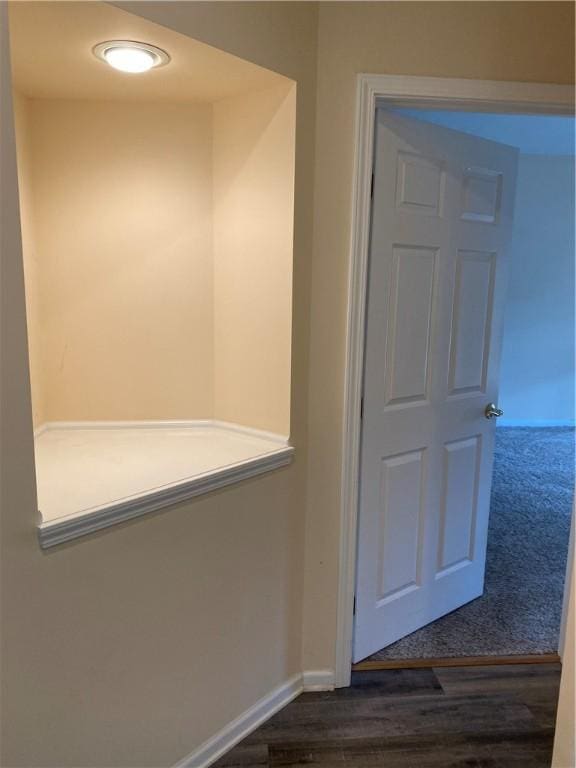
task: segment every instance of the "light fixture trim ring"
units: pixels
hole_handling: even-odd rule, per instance
[[[164,50],[152,44],[131,40],[115,40],[104,41],[94,46],[92,50],[93,54],[99,59],[110,66],[106,58],[106,54],[109,50],[132,48],[143,51],[149,54],[153,59],[152,69],[164,66],[170,62],[171,58],[169,54]]]

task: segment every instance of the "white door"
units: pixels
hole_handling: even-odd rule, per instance
[[[508,266],[508,247],[513,211],[517,157],[516,149],[380,110],[376,120],[374,181],[365,358],[354,661],[360,660],[482,594],[483,590],[495,422],[484,415],[487,404],[497,403],[498,373]]]

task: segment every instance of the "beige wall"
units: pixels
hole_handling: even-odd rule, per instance
[[[355,73],[365,71],[562,82],[571,82],[573,53],[572,10],[568,3],[341,3],[321,5],[320,58],[318,63],[317,162],[314,158],[317,6],[310,3],[179,3],[151,2],[118,5],[296,79],[297,96],[291,430],[297,458],[294,466],[41,555],[34,534],[33,470],[23,293],[15,204],[16,175],[6,131],[10,124],[7,81],[2,82],[2,214],[10,226],[2,228],[2,517],[3,744],[3,764],[18,766],[170,766],[295,671],[333,666],[337,564],[341,418]],[[307,502],[304,662],[300,656],[304,517]],[[310,283],[313,213],[315,225],[312,291]],[[308,446],[311,493],[305,496]],[[313,313],[313,340],[309,348],[309,306]]]
[[[338,562],[344,367],[354,133],[355,77],[358,72],[561,83],[573,83],[574,37],[574,6],[567,2],[329,2],[320,3],[318,65],[314,258],[313,268],[310,391],[310,451],[305,598],[304,664],[313,668],[333,665]]]
[[[13,144],[7,134],[11,119],[7,74],[5,19],[0,20],[1,48],[2,191],[2,422],[1,535],[0,542],[2,633],[1,765],[51,768],[170,766],[301,668],[301,628],[306,439],[309,271],[311,262],[316,7],[308,4],[177,4],[177,15],[184,9],[187,23],[178,22],[181,30],[279,71],[297,81],[296,197],[291,433],[296,450],[295,462],[289,467],[42,554],[36,540],[31,421]],[[170,17],[174,7],[162,3],[160,10]]]
[[[213,408],[213,326],[211,106],[86,101],[34,100],[29,102],[31,155],[33,159],[34,220],[39,269],[42,366],[32,368],[32,390],[44,392],[43,416],[46,421],[65,420],[210,418]]]
[[[290,429],[290,379],[295,126],[295,87],[288,85],[218,102],[214,106],[214,235],[215,299],[215,417],[287,435]]]

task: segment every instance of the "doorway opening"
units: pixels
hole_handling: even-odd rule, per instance
[[[510,123],[534,115],[551,125],[542,115],[573,115],[573,97],[566,90],[524,85],[370,76],[359,77],[358,146],[353,232],[347,387],[347,415],[343,454],[352,462],[344,480],[343,522],[344,528],[340,606],[346,602],[346,575],[356,590],[356,611],[347,624],[354,632],[354,661],[359,661],[375,653],[406,667],[406,659],[513,654],[542,657],[557,644],[572,501],[573,413],[563,416],[520,417],[508,406],[507,423],[496,429],[492,416],[505,404],[498,400],[500,350],[506,305],[511,326],[507,280],[501,254],[511,252],[513,209],[519,149],[511,140]],[[495,626],[513,630],[490,633],[490,617],[475,626],[485,641],[496,634],[500,648],[466,644],[462,631],[451,646],[447,631],[427,638],[417,634],[456,617],[460,607],[483,603],[485,562],[475,572],[473,563],[486,556],[493,455],[496,442],[496,463],[493,505],[504,507],[499,526],[491,521],[489,570],[501,586],[519,570],[497,558],[513,530],[542,526],[543,509],[527,508],[519,494],[511,498],[510,485],[522,489],[522,473],[535,487],[569,487],[559,498],[548,498],[547,528],[546,538],[554,554],[554,568],[542,550],[534,566],[548,564],[539,585],[550,609],[547,618],[533,599],[535,588],[507,590],[528,607],[528,617],[542,625],[532,638],[501,612],[503,593],[496,599]],[[383,647],[363,653],[358,634],[368,635],[369,623],[363,622],[361,593],[367,582],[363,569],[362,505],[368,478],[361,472],[369,447],[360,429],[353,407],[364,394],[363,415],[370,418],[370,322],[373,314],[380,323],[382,369],[376,377],[388,422],[386,452],[376,450],[378,470],[372,504],[381,518],[367,537],[387,552],[376,567],[375,605],[382,607],[406,599],[408,611],[388,619]],[[386,219],[389,244],[374,231],[378,189],[378,122],[369,127],[378,107],[393,120],[386,128],[398,142],[387,180],[390,205],[376,212]],[[379,308],[370,298],[375,248],[387,253],[389,263],[380,287],[386,297]],[[425,407],[438,405],[444,376],[445,400],[457,404],[454,435],[439,427],[447,409],[427,421]],[[339,612],[337,684],[346,684],[345,658],[350,659],[352,631],[346,646],[344,614]],[[472,133],[469,120],[490,121],[490,114],[508,129],[508,137]],[[560,151],[557,139],[548,154],[573,165],[573,124],[563,123],[568,130],[568,151]],[[550,455],[543,430],[557,447],[558,482],[537,455]],[[526,569],[534,547],[518,536],[511,549]],[[407,439],[399,414],[403,410],[410,414],[414,446]],[[360,518],[357,556],[347,531],[354,535],[358,508]],[[432,486],[436,486],[435,523],[426,520],[426,506],[434,507]],[[426,592],[422,573],[430,565],[433,587]],[[426,430],[436,430],[438,450],[426,442]],[[566,327],[573,328],[571,305],[564,309]],[[573,275],[570,269],[563,282],[568,296]],[[370,265],[368,261],[371,206],[373,215]],[[519,448],[520,430],[528,430],[523,450]],[[427,110],[426,121],[406,109]],[[433,541],[426,552],[422,544],[426,531]],[[382,562],[392,563],[397,571],[385,574]],[[555,527],[549,507],[561,510]],[[444,119],[469,122],[445,127]],[[357,567],[357,580],[351,576],[351,562]],[[532,330],[539,331],[531,307]],[[484,528],[479,518],[483,506],[486,512]],[[438,583],[453,584],[443,594]],[[543,163],[542,149],[532,164]],[[549,232],[542,236],[554,250]],[[371,185],[373,154],[376,173]],[[518,353],[518,342],[507,345]],[[521,276],[531,272],[524,263]],[[443,354],[444,370],[437,372]],[[522,168],[519,179],[530,174]]]
[[[503,413],[496,425],[484,585],[481,596],[375,652],[367,660],[370,664],[427,659],[514,657],[557,660],[574,488],[574,118],[564,117],[399,109],[400,115],[518,148],[519,155],[515,205],[510,243],[510,266],[504,313],[498,404]]]

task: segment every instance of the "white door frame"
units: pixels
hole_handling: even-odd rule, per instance
[[[360,469],[361,403],[364,357],[365,320],[369,245],[371,185],[373,162],[374,124],[377,106],[389,105],[437,108],[448,108],[471,111],[533,113],[573,115],[575,102],[573,86],[548,84],[421,77],[360,74],[357,78],[356,125],[348,296],[344,411],[343,415],[339,569],[337,604],[337,626],[335,683],[338,688],[350,685],[352,656],[353,612],[356,574],[359,473]]]

